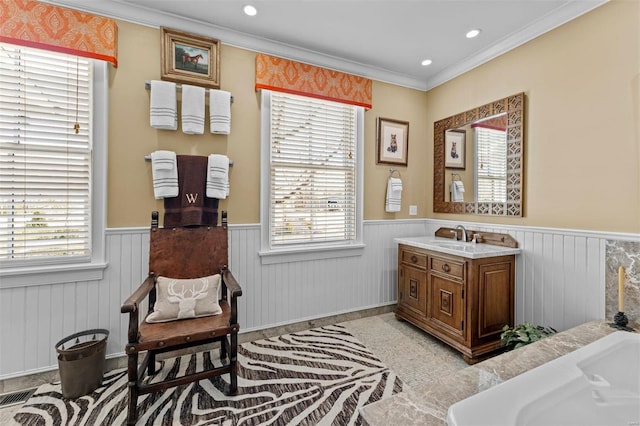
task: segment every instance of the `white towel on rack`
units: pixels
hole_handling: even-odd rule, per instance
[[[210,103],[210,132],[216,134],[230,134],[231,106],[231,96],[230,92],[219,90],[215,90],[211,89],[209,93],[210,97],[209,101]]]
[[[399,212],[401,209],[401,204],[402,182],[400,178],[390,177],[388,180],[386,196],[385,207],[386,212]]]
[[[175,152],[162,150],[151,153],[153,183],[155,199],[159,199],[177,197],[179,193],[176,156]]]
[[[205,104],[205,96],[206,88],[182,84],[182,104],[181,115],[182,129],[185,134],[204,134]]]
[[[464,202],[464,191],[465,193],[464,185],[462,181],[453,181],[451,185],[451,201],[454,202]]]
[[[210,198],[225,199],[229,194],[229,180],[228,178],[229,162],[228,156],[216,154],[211,154],[208,158],[208,162],[206,188],[206,196]]]
[[[150,101],[150,123],[151,127],[164,130],[177,130],[177,109],[176,84],[171,82],[152,80],[150,84],[151,88]]]

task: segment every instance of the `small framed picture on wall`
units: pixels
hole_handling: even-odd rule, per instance
[[[445,167],[452,169],[465,169],[466,161],[466,134],[465,130],[451,129],[445,131]]]
[[[377,153],[376,164],[390,164],[407,166],[408,162],[408,146],[409,122],[385,118],[378,118],[377,139]]]

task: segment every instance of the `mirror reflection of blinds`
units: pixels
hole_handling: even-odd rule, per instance
[[[477,183],[476,194],[478,202],[506,202],[507,166],[506,133],[505,131],[478,126],[474,127],[476,140],[477,164]]]
[[[356,239],[356,111],[353,106],[311,98],[271,92],[271,132],[270,179],[271,201],[270,235],[272,245],[342,242]]]
[[[48,263],[77,257],[88,258],[90,253],[91,116],[91,63],[87,60],[75,56],[1,43],[0,48],[0,220],[0,260],[18,262],[22,260]],[[77,134],[73,127],[79,125]]]

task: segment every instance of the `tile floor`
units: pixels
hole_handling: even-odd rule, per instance
[[[382,309],[383,313],[359,318],[362,314],[355,313],[289,326],[241,335],[240,342],[254,340],[297,331],[307,328],[311,328],[333,323],[339,323],[343,325],[393,371],[398,375],[405,385],[405,389],[417,387],[436,379],[467,367],[460,354],[456,351],[408,323],[396,320],[395,315],[387,309]],[[14,413],[20,408],[20,404],[0,409],[0,425],[12,425],[16,424],[12,419]]]

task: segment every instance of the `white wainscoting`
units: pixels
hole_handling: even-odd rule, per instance
[[[601,319],[605,317],[605,272],[606,240],[640,241],[640,235],[546,228],[487,224],[472,222],[456,222],[440,220],[428,220],[426,233],[431,236],[439,227],[452,227],[460,223],[468,229],[509,234],[517,240],[522,253],[516,257],[516,292],[515,323],[529,322],[550,326],[561,331],[594,319]]]
[[[366,247],[362,256],[262,265],[258,253],[260,246],[260,231],[257,225],[230,227],[230,269],[243,287],[243,295],[239,300],[239,320],[243,330],[248,331],[363,309],[390,304],[396,301],[396,280],[397,248],[393,242],[393,237],[421,234],[425,232],[425,220],[387,221],[366,222],[364,228],[364,240]]]
[[[396,301],[396,277],[397,249],[393,243],[393,237],[425,234],[426,220],[400,220],[396,221],[368,221],[363,228],[366,247],[362,256],[268,265],[262,265],[258,256],[260,233],[259,225],[230,225],[230,267],[243,288],[243,295],[239,300],[239,320],[243,331],[249,331],[342,313],[391,304]],[[107,230],[106,247],[108,265],[102,281],[83,282],[0,289],[0,380],[57,368],[55,344],[64,337],[79,331],[95,328],[107,328],[110,332],[107,349],[107,355],[123,354],[129,317],[120,313],[120,305],[142,281],[148,271],[148,228],[120,228]]]
[[[268,265],[262,265],[258,256],[260,232],[259,225],[230,225],[230,267],[243,288],[243,295],[239,300],[240,323],[243,331],[254,330],[394,303],[396,299],[397,248],[392,238],[416,235],[431,235],[441,226],[453,227],[458,221],[424,220],[365,221],[364,232],[366,247],[362,256]],[[120,305],[147,273],[148,245],[148,228],[120,228],[107,230],[107,267],[103,280],[97,281],[0,289],[0,380],[57,368],[55,345],[57,341],[75,332],[95,328],[107,328],[110,332],[107,354],[121,355],[126,341],[127,316],[120,314]],[[606,239],[640,241],[639,235],[496,225],[461,222],[469,229],[509,233],[518,241],[524,252],[517,258],[516,275],[516,322],[530,321],[563,330],[592,319],[604,318],[605,244]]]
[[[76,332],[97,328],[109,329],[110,334],[108,340],[107,354],[123,352],[127,326],[125,315],[120,314],[120,306],[147,273],[149,230],[141,228],[110,229],[106,233],[106,255],[108,264],[102,280],[48,285],[41,285],[0,289],[0,379],[4,379],[57,368],[56,343],[65,337]]]

